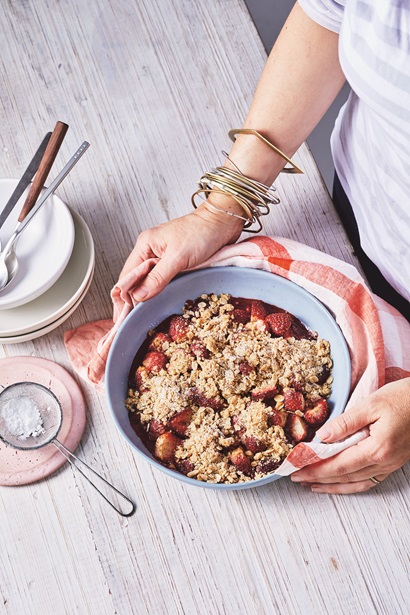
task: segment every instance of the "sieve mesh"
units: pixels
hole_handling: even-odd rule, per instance
[[[5,388],[0,394],[0,438],[7,444],[21,450],[31,450],[40,448],[53,441],[56,437],[60,429],[62,421],[62,412],[60,403],[52,392],[41,384],[30,382],[19,382]]]

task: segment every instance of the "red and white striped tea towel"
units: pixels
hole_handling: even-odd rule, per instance
[[[296,283],[318,298],[333,314],[345,337],[349,348],[352,364],[352,376],[351,395],[347,407],[353,405],[366,397],[386,383],[410,376],[410,325],[400,313],[370,291],[356,268],[342,261],[307,246],[288,239],[259,236],[224,248],[199,267],[236,266],[259,269],[275,273]],[[81,376],[94,385],[102,387],[108,352],[118,329],[136,302],[132,299],[132,291],[139,282],[156,263],[156,259],[149,259],[118,282],[111,294],[114,306],[114,319],[90,323],[65,333],[64,339],[72,365]],[[330,444],[314,443],[301,443],[295,447],[276,473],[282,475],[287,475],[304,466],[319,460],[330,457],[342,450],[357,443],[368,434],[365,429],[342,441]]]

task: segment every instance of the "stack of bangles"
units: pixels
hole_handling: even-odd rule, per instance
[[[269,187],[260,182],[246,177],[226,155],[236,169],[235,171],[225,167],[218,167],[208,172],[204,173],[198,182],[199,188],[191,197],[192,204],[196,209],[195,197],[202,194],[205,201],[211,193],[224,194],[234,199],[241,207],[246,215],[242,216],[233,212],[227,211],[206,201],[204,206],[214,213],[221,213],[241,219],[245,222],[243,230],[252,233],[257,233],[262,230],[261,217],[270,213],[270,205],[278,204],[281,200],[273,193],[277,189],[273,186]],[[281,172],[290,173],[303,173],[303,171],[298,167],[282,152],[255,130],[251,129],[233,129],[228,134],[234,142],[236,134],[248,134],[256,136],[293,166],[285,167]],[[258,223],[258,229],[249,229],[254,223]]]

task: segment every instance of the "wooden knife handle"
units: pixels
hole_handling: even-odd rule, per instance
[[[39,166],[22,209],[19,216],[18,221],[22,222],[26,216],[30,211],[36,202],[39,196],[63,141],[66,133],[68,129],[68,125],[62,122],[57,121],[49,142]]]

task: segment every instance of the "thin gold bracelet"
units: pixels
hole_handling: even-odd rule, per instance
[[[235,217],[246,222],[242,230],[251,233],[259,233],[262,229],[262,225],[256,211],[251,212],[247,206],[240,197],[230,195],[244,210],[248,214],[248,219],[235,213],[227,211],[212,204],[205,201],[204,205],[206,208],[210,207],[212,212],[212,210],[220,212],[232,217]],[[191,197],[191,201],[194,208],[198,208],[195,202],[195,196],[199,195],[203,192],[208,197],[211,191],[206,189],[198,189]],[[227,194],[225,191],[217,189],[212,189],[213,193]],[[254,222],[258,222],[258,229],[251,229],[249,228]]]
[[[195,196],[199,196],[202,192],[206,197],[200,197],[204,202],[208,198],[211,192],[230,196],[232,198],[240,205],[248,217],[246,218],[232,212],[228,212],[225,210],[221,210],[228,214],[242,219],[246,222],[247,226],[250,226],[258,217],[258,212],[249,208],[248,204],[245,200],[240,197],[233,195],[229,194],[225,191],[221,189],[217,188],[211,190],[206,188],[199,188],[191,197],[191,201],[194,208],[198,208],[195,202]]]
[[[244,129],[231,129],[228,134],[232,141],[235,142],[235,138],[237,134],[246,134],[255,136],[261,140],[272,149],[277,153],[290,164],[292,165],[292,168],[284,167],[281,172],[294,174],[298,173],[302,174],[305,172],[299,167],[285,154],[264,137],[257,131],[253,129]]]
[[[233,212],[228,211],[218,207],[206,201],[204,203],[204,207],[211,210],[213,212],[219,212],[223,213],[232,217],[235,217],[244,221],[246,222],[250,221],[245,217],[240,215]]]
[[[199,182],[202,186],[206,182],[209,186],[213,183],[219,183],[224,186],[228,187],[245,197],[259,203],[258,207],[264,207],[266,210],[266,214],[270,212],[268,203],[274,205],[279,203],[280,199],[273,194],[274,187],[268,187],[261,183],[255,180],[251,180],[245,176],[225,167],[218,167],[212,171],[205,173]]]
[[[199,183],[202,188],[210,191],[215,189],[219,189],[233,197],[239,197],[245,199],[249,206],[253,210],[261,206],[267,207],[261,199],[257,199],[254,194],[242,189],[232,182],[224,181],[218,178],[212,179],[210,176],[206,181],[204,180]],[[261,205],[256,205],[252,203],[251,199],[255,201]]]

